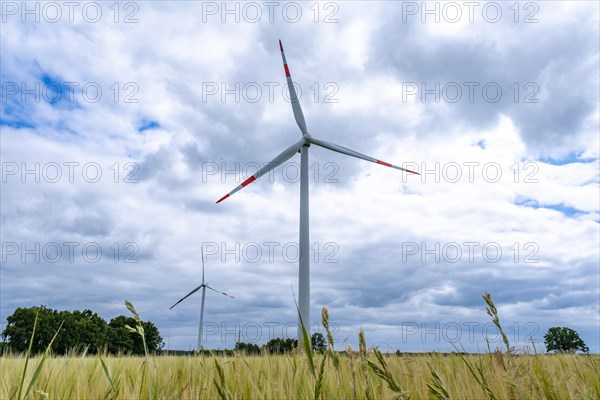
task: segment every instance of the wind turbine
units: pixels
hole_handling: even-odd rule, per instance
[[[261,169],[216,202],[219,203],[288,160],[299,151],[301,155],[300,196],[299,251],[299,294],[298,305],[300,322],[298,326],[298,344],[302,343],[302,324],[308,331],[310,328],[310,266],[309,243],[309,196],[308,173],[308,151],[311,144],[336,152],[396,169],[418,175],[418,173],[383,161],[333,143],[314,138],[308,133],[304,117],[293,83],[281,41],[279,40],[280,49],[294,116],[302,135],[301,139],[287,148]]]
[[[194,289],[169,308],[171,309],[196,292],[202,288],[202,294],[201,307],[199,327],[197,343],[198,352],[202,348],[201,344],[203,329],[204,308],[205,302],[205,294],[207,288],[228,297],[235,298],[235,297],[223,292],[221,292],[211,287],[205,282],[204,269],[204,262],[203,247],[202,250],[202,284]]]

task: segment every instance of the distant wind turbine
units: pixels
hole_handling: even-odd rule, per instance
[[[211,287],[205,281],[204,266],[204,262],[203,247],[202,250],[202,284],[194,289],[185,296],[178,301],[172,306],[169,308],[171,309],[196,292],[202,288],[202,294],[201,307],[199,327],[197,343],[197,348],[199,352],[202,348],[201,341],[202,341],[203,325],[204,312],[205,298],[205,292],[207,288],[228,297],[235,298],[235,297],[223,292],[221,292]]]
[[[302,343],[302,324],[309,332],[310,328],[310,267],[309,244],[309,196],[308,173],[308,149],[311,144],[336,152],[396,169],[418,175],[418,173],[374,158],[330,142],[323,141],[312,137],[308,132],[302,110],[298,100],[284,52],[281,40],[279,40],[279,44],[285,73],[287,80],[294,117],[301,132],[302,138],[283,151],[269,163],[216,202],[219,203],[294,156],[297,152],[301,152],[301,170],[299,246],[299,295],[298,308],[299,312],[298,343]]]

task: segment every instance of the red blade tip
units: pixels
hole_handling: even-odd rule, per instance
[[[241,183],[242,187],[244,187],[253,182],[257,179],[256,178],[254,175],[250,177],[243,182]]]
[[[224,196],[215,203],[217,204],[221,202],[230,196],[231,195],[227,194]]]
[[[279,38],[279,42],[280,50],[282,53],[284,50],[283,49],[281,40]]]
[[[376,160],[376,163],[382,165],[389,167],[392,167],[392,164],[388,163],[384,161],[378,160]]]

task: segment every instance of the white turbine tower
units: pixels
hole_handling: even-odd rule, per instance
[[[311,144],[336,152],[396,169],[418,175],[418,173],[374,158],[336,144],[320,140],[313,137],[308,133],[302,110],[298,100],[286,59],[281,41],[279,39],[279,44],[289,91],[293,113],[302,135],[301,139],[283,151],[269,163],[215,203],[219,203],[294,156],[297,152],[301,152],[301,172],[299,240],[299,294],[298,305],[300,322],[298,328],[298,344],[302,344],[302,325],[304,325],[310,338],[310,270],[309,239],[309,196],[308,173],[308,151]]]
[[[206,289],[207,288],[223,295],[233,298],[235,297],[223,292],[221,292],[211,287],[205,282],[204,271],[204,264],[203,247],[202,250],[202,284],[194,289],[185,296],[175,303],[170,309],[174,308],[175,306],[202,288],[202,295],[200,316],[198,336],[197,343],[197,348],[199,352],[202,348],[201,341],[202,341],[203,325],[205,298]]]

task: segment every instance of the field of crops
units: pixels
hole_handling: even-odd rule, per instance
[[[600,355],[568,354],[522,354],[512,348],[503,330],[490,294],[482,296],[488,305],[486,310],[501,333],[505,348],[483,354],[431,353],[403,355],[381,353],[377,348],[368,348],[364,333],[358,332],[359,349],[337,350],[329,326],[327,308],[322,309],[322,324],[327,333],[328,347],[322,354],[311,349],[308,333],[303,329],[304,345],[290,354],[273,355],[265,351],[259,355],[250,355],[234,351],[229,357],[214,353],[186,356],[154,355],[149,352],[144,341],[145,357],[75,354],[63,357],[51,355],[52,340],[43,354],[35,356],[30,352],[36,329],[34,324],[28,352],[18,355],[7,353],[0,357],[0,399],[45,398],[82,399],[361,399],[437,398],[442,399],[600,399]],[[144,338],[144,332],[140,317],[131,303],[125,302],[139,324],[128,329]]]
[[[26,398],[100,399],[104,398],[143,399],[149,398],[172,399],[178,398],[193,399],[274,399],[291,398],[380,399],[403,398],[478,399],[482,398],[551,399],[600,399],[600,356],[564,354],[556,355],[525,355],[511,356],[500,352],[478,355],[453,355],[429,354],[404,356],[384,355],[371,349],[363,348],[356,352],[313,354],[314,375],[307,354],[249,356],[240,354],[232,357],[188,356],[113,357],[109,356],[47,357]],[[27,374],[22,375],[26,360],[24,356],[1,357],[0,375],[1,379],[0,398],[6,399],[24,397],[42,357],[29,358]]]

